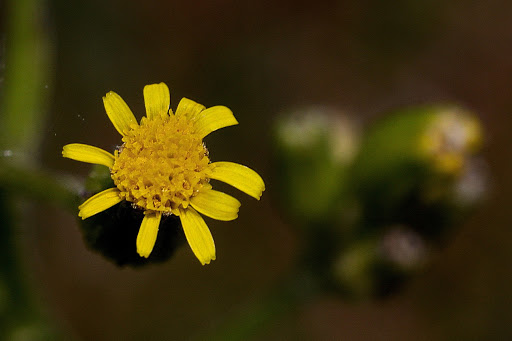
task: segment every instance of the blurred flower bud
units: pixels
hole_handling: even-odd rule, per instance
[[[466,158],[470,156],[479,150],[482,144],[482,133],[479,121],[473,115],[468,112],[456,107],[449,108],[439,108],[433,111],[433,118],[425,128],[421,135],[420,149],[425,157],[430,160],[435,171],[444,174],[459,174],[464,170],[466,163]]]
[[[453,223],[451,219],[456,189],[471,168],[472,160],[482,144],[482,135],[480,123],[471,113],[455,106],[420,106],[394,112],[372,126],[365,137],[352,170],[354,191],[361,202],[363,209],[362,215],[367,226],[379,226],[402,223],[427,231],[434,237],[440,234],[446,226]],[[471,181],[476,181],[474,176]]]
[[[347,167],[351,162],[357,150],[358,142],[358,132],[353,122],[346,116],[334,109],[325,107],[312,107],[306,109],[298,110],[279,119],[275,129],[277,172],[278,183],[280,187],[278,191],[281,195],[283,206],[292,216],[305,223],[316,222],[323,222],[331,220],[345,182]]]
[[[467,160],[466,166],[463,172],[455,184],[452,198],[457,205],[463,209],[466,208],[471,208],[476,204],[482,201],[486,196],[489,182],[489,178],[487,164],[481,159],[473,157]]]
[[[402,226],[393,226],[389,228],[382,228],[385,232],[381,235],[365,239],[354,241],[351,246],[341,252],[333,267],[334,286],[345,296],[355,299],[369,299],[377,297],[384,297],[394,293],[402,287],[410,277],[417,273],[427,263],[430,254],[429,248],[421,236],[408,227]]]
[[[147,258],[141,257],[136,250],[136,239],[144,214],[142,210],[133,207],[130,203],[124,201],[85,220],[80,220],[80,226],[87,246],[120,266],[126,265],[139,266],[151,263],[162,262],[168,259],[173,255],[175,250],[185,242],[185,238],[179,217],[173,216],[166,216],[162,217],[157,239],[151,255]],[[108,167],[95,164],[86,182],[86,198],[105,189],[113,187],[113,184]]]
[[[428,263],[431,254],[439,248],[442,240],[481,199],[485,193],[487,181],[485,164],[476,157],[483,140],[480,123],[474,115],[456,106],[431,105],[410,108],[393,112],[371,126],[363,135],[359,135],[352,121],[326,108],[314,108],[297,112],[280,120],[276,128],[279,191],[282,195],[283,205],[307,231],[302,264],[324,284],[351,298],[366,299],[385,296],[395,292]]]
[[[332,270],[333,274],[334,287],[340,291],[346,297],[357,299],[362,299],[374,296],[376,282],[374,278],[375,274],[375,270],[377,263],[377,245],[375,240],[371,239],[369,240],[362,240],[354,242],[343,251],[334,262]]]
[[[410,227],[397,225],[390,228],[383,234],[378,247],[378,254],[381,258],[382,262],[393,268],[397,271],[406,273],[415,271],[420,268],[426,263],[429,253],[429,249],[422,237],[410,229]]]
[[[485,194],[487,185],[487,175],[485,163],[476,156],[482,144],[482,130],[479,122],[473,114],[454,106],[421,106],[394,112],[372,125],[362,139],[358,155],[354,159],[350,174],[351,189],[361,208],[360,221],[355,223],[354,233],[344,240],[345,248],[340,246],[332,270],[335,285],[347,296],[360,299],[384,296],[397,291],[429,261],[431,253],[438,249],[447,234],[460,224],[469,211],[479,203]]]

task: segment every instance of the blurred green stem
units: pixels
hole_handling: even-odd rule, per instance
[[[45,19],[42,6],[38,0],[12,0],[7,2],[6,29],[7,33],[5,57],[5,70],[1,110],[0,139],[0,149],[9,151],[13,157],[24,163],[34,163],[34,157],[39,149],[45,109],[46,97],[44,93],[48,91],[49,75],[51,52],[48,36],[43,23]]]
[[[5,27],[7,32],[6,39],[4,82],[2,86],[0,109],[0,205],[1,213],[0,234],[0,340],[53,340],[58,339],[56,334],[44,313],[44,309],[36,298],[30,281],[31,277],[23,260],[22,240],[18,237],[23,235],[21,226],[32,216],[26,213],[29,208],[28,203],[18,201],[18,195],[54,202],[66,207],[73,203],[75,195],[50,176],[40,172],[37,168],[37,156],[40,148],[48,94],[51,51],[45,21],[45,12],[40,0],[11,0],[6,3]]]

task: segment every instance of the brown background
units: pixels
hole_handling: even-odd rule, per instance
[[[42,148],[44,166],[58,172],[86,175],[88,166],[60,158],[61,146],[76,141],[110,149],[120,141],[103,110],[101,96],[112,89],[121,95],[140,119],[144,111],[142,89],[145,84],[163,81],[170,86],[173,109],[181,97],[189,97],[208,106],[223,104],[232,109],[241,125],[225,129],[206,138],[212,160],[229,160],[249,165],[263,175],[268,187],[260,203],[239,193],[242,205],[239,219],[229,223],[207,220],[217,244],[217,261],[203,268],[188,248],[182,248],[170,262],[141,270],[119,269],[85,248],[74,216],[51,207],[40,207],[33,229],[29,229],[28,260],[34,270],[37,288],[55,318],[76,338],[87,340],[156,340],[196,338],[222,324],[229,316],[267,292],[294,262],[300,243],[294,228],[285,221],[275,195],[271,157],[271,123],[280,112],[299,105],[330,104],[348,111],[364,124],[391,107],[422,102],[454,101],[477,111],[487,132],[484,155],[490,165],[492,191],[489,199],[460,230],[435,261],[400,294],[385,301],[352,304],[334,296],[324,296],[264,328],[264,333],[256,339],[373,340],[502,340],[512,338],[512,222],[511,213],[512,177],[510,118],[512,103],[512,2],[502,0],[478,1],[275,1],[268,5],[258,1],[80,1],[48,0],[46,17],[55,54],[53,77],[47,90],[50,112]]]

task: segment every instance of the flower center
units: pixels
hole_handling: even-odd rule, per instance
[[[144,209],[179,215],[179,208],[187,208],[190,198],[197,194],[201,189],[210,189],[209,178],[211,168],[207,150],[199,136],[194,131],[193,123],[185,118],[178,118],[172,114],[164,118],[160,117],[152,119],[142,118],[140,126],[135,127],[122,139],[124,143],[119,150],[115,152],[115,161],[111,171],[111,176],[120,192],[121,197]]]

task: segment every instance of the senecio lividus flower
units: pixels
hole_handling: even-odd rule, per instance
[[[202,264],[207,264],[216,257],[214,241],[208,227],[199,213],[218,220],[229,221],[237,218],[240,202],[229,195],[212,189],[210,179],[220,180],[259,200],[265,188],[262,178],[254,171],[242,165],[230,162],[211,162],[203,138],[217,129],[238,124],[231,110],[223,106],[207,108],[185,97],[180,101],[174,114],[170,108],[170,94],[166,83],[146,85],[143,92],[147,115],[138,124],[131,110],[119,95],[111,91],[103,97],[106,113],[116,129],[122,136],[122,145],[115,150],[113,154],[99,148],[84,144],[69,144],[63,147],[63,156],[75,160],[109,167],[115,187],[97,193],[79,206],[79,217],[85,219],[105,210],[125,200],[132,203],[134,207],[144,211],[144,218],[141,224],[136,241],[137,252],[142,257],[149,257],[155,244],[162,215],[179,215],[186,238],[193,252]]]

